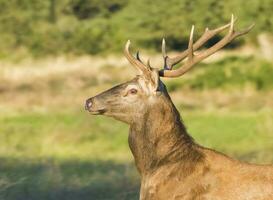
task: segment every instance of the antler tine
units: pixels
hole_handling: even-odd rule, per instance
[[[231,19],[229,31],[228,35],[231,35],[234,31],[234,17],[232,13],[231,18]]]
[[[210,30],[207,28],[206,28],[204,33],[203,34],[193,45],[193,51],[197,50],[199,48],[205,43],[213,37],[219,33],[225,30],[229,27],[230,27],[231,23],[229,23],[227,24],[212,30]],[[179,55],[173,58],[167,57],[166,60],[166,64],[168,66],[164,68],[166,69],[172,69],[173,66],[180,62],[185,58],[186,58],[189,52],[188,53],[188,49],[184,51]],[[235,23],[237,20],[237,18],[235,18],[234,21]]]
[[[166,51],[166,43],[164,37],[162,40],[162,53],[164,64],[164,69],[169,70],[171,69],[169,67],[168,69],[167,61],[168,57]]]
[[[136,56],[137,60],[141,62],[142,63],[143,63],[141,59],[140,60],[140,55],[139,51],[137,51]]]
[[[235,22],[233,15],[231,17],[231,21],[229,24],[229,30],[227,35],[217,43],[211,47],[199,54],[200,55],[193,56],[193,52],[195,48],[194,45],[192,46],[192,41],[193,28],[192,30],[190,38],[188,52],[186,53],[190,54],[189,57],[188,61],[181,67],[175,70],[162,70],[159,72],[160,76],[167,77],[176,77],[180,76],[184,74],[192,68],[193,66],[209,56],[213,54],[217,51],[222,48],[234,39],[239,36],[243,35],[247,33],[253,28],[254,24],[250,25],[249,27],[244,30],[238,32],[234,31],[234,20]]]
[[[189,62],[192,62],[194,54],[193,51],[193,37],[194,29],[194,25],[193,25],[191,30],[189,42],[188,47],[189,54],[188,52],[188,58]]]
[[[251,31],[251,30],[255,25],[255,23],[252,24],[248,27],[241,31],[237,31],[234,36],[235,37],[236,37],[246,34]]]
[[[162,40],[162,54],[163,58],[167,57],[166,50],[166,43],[164,37]]]
[[[131,55],[129,48],[130,48],[130,40],[128,40],[125,46],[124,53],[125,56],[128,60],[136,69],[142,71],[140,72],[145,72],[143,71],[147,70],[145,65],[138,59],[137,59]]]

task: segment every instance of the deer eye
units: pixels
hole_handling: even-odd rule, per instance
[[[134,89],[130,89],[129,92],[131,94],[137,94],[138,91],[137,90],[133,88]]]

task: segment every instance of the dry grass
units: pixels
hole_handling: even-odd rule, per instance
[[[35,60],[27,59],[17,63],[4,62],[0,63],[0,109],[3,110],[46,109],[54,107],[72,107],[82,105],[86,98],[114,85],[128,80],[134,77],[135,72],[133,68],[129,67],[125,58],[116,56],[109,56],[105,58],[93,57],[68,57],[48,58],[44,60]],[[225,91],[221,89],[211,90],[197,91],[186,89],[176,91],[171,94],[175,102],[187,108],[210,109],[248,109],[252,110],[267,109],[271,109],[273,104],[271,100],[273,96],[273,92],[269,91],[265,94],[250,87],[242,89],[234,89],[234,91]],[[160,55],[154,57],[156,67],[160,65],[162,60]],[[203,69],[194,71],[185,77],[186,79],[202,71]],[[229,56],[236,54],[236,52],[225,52],[221,53]],[[246,55],[251,54],[252,50],[250,49],[244,51]],[[223,58],[220,53],[218,58]],[[168,80],[164,80],[168,84]]]

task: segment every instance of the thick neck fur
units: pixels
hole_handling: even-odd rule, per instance
[[[188,135],[185,127],[181,121],[179,113],[173,104],[168,95],[163,98],[160,98],[156,103],[150,106],[144,114],[131,125],[129,137],[129,145],[134,156],[137,168],[142,176],[157,169],[160,166],[173,163],[181,162],[189,166],[192,163],[196,163],[196,160],[200,160],[202,156],[198,151],[197,145],[193,142],[192,138]]]

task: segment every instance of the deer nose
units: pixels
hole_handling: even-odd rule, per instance
[[[91,98],[89,99],[87,99],[86,102],[85,106],[85,110],[89,110],[92,106],[93,103]]]

